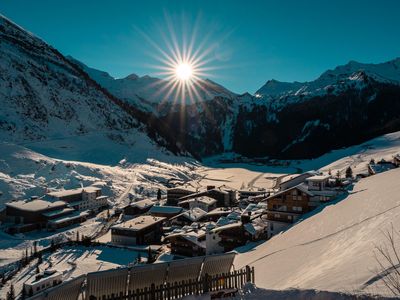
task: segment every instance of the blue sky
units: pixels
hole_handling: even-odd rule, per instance
[[[116,77],[123,77],[133,73],[140,75],[157,75],[159,70],[152,66],[161,64],[154,58],[160,55],[149,42],[149,38],[162,49],[166,49],[161,33],[168,33],[167,24],[172,24],[178,40],[184,35],[190,37],[194,27],[198,29],[195,46],[204,41],[204,49],[210,49],[207,76],[235,92],[241,93],[247,91],[253,93],[267,81],[272,78],[283,81],[301,81],[312,80],[325,70],[352,60],[363,62],[383,62],[400,56],[400,1],[393,0],[343,1],[241,1],[203,0],[180,1],[172,0],[122,1],[85,1],[1,0],[0,12],[28,30],[42,38],[66,55],[71,55],[92,67],[106,71]]]

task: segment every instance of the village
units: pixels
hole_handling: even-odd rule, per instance
[[[31,297],[70,279],[52,266],[50,254],[56,250],[65,247],[107,247],[113,249],[136,251],[135,257],[124,265],[130,266],[156,263],[170,263],[191,257],[205,257],[225,254],[241,247],[250,247],[255,244],[263,242],[288,229],[294,224],[314,213],[316,208],[342,198],[350,191],[354,182],[359,180],[400,166],[400,155],[396,154],[392,160],[371,160],[368,164],[366,173],[354,174],[350,166],[341,175],[339,171],[335,174],[312,171],[279,177],[272,188],[250,188],[232,189],[225,186],[210,185],[200,188],[187,184],[171,187],[163,191],[159,188],[156,198],[136,199],[129,199],[129,203],[117,209],[110,207],[107,196],[103,195],[101,187],[89,186],[66,190],[48,191],[45,195],[32,197],[26,200],[14,200],[7,203],[5,208],[1,213],[1,230],[11,235],[15,235],[33,232],[58,232],[75,225],[76,235],[63,242],[52,240],[48,247],[23,249],[21,260],[13,264],[13,268],[1,268],[2,284],[11,279],[28,266],[35,275],[22,284],[21,297]],[[85,236],[79,232],[79,224],[100,215],[104,216],[103,227],[95,236]]]

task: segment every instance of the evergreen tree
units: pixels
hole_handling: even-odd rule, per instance
[[[40,272],[39,265],[36,265],[36,271],[35,269],[36,274],[39,274]]]
[[[79,231],[77,231],[76,234],[76,241],[79,242],[79,237],[80,239],[79,235]]]
[[[22,300],[26,299],[27,295],[26,296],[26,291],[24,287],[22,287],[21,294],[21,298]]]
[[[158,189],[157,196],[157,200],[161,200],[161,191],[162,190]]]
[[[349,166],[346,170],[346,178],[352,178],[353,176],[353,172],[351,167]]]
[[[10,289],[7,294],[6,300],[15,300],[15,293],[13,284],[11,284]]]

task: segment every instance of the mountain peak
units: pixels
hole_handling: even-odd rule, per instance
[[[129,75],[124,78],[125,79],[132,80],[136,80],[140,77],[136,74],[133,73]]]

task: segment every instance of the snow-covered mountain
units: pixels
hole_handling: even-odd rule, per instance
[[[320,95],[324,95],[328,93],[338,93],[358,83],[363,80],[363,74],[378,82],[393,84],[400,84],[400,58],[395,59],[384,63],[372,64],[360,63],[355,61],[351,61],[345,65],[337,66],[334,70],[329,70],[320,75],[316,80],[308,82],[282,82],[275,80],[270,80],[255,93],[258,97],[263,98],[270,102],[274,102],[276,106],[283,106],[290,102],[301,101],[314,96]]]
[[[92,78],[118,98],[138,107],[143,110],[155,113],[160,110],[166,110],[165,106],[171,110],[171,105],[190,104],[196,102],[201,102],[211,100],[217,97],[224,97],[230,99],[237,95],[222,86],[208,79],[198,81],[196,87],[197,94],[190,94],[187,90],[182,97],[176,88],[171,90],[172,83],[162,79],[151,77],[147,75],[141,77],[135,74],[131,74],[124,78],[115,78],[106,72],[92,68],[77,60],[72,57],[67,58],[79,65]]]
[[[91,150],[87,153],[83,143],[78,146],[83,148],[71,150],[82,154],[86,152],[86,159],[91,160],[91,156],[103,151],[103,159],[109,154],[110,160],[121,159],[127,156],[133,159],[143,160],[149,153],[163,155],[168,154],[167,148],[177,152],[181,152],[172,139],[148,124],[142,114],[132,110],[126,110],[121,102],[103,89],[76,65],[72,63],[55,49],[25,30],[0,15],[0,140],[16,143],[37,143],[41,146],[50,141],[58,141],[58,145],[51,144],[47,150],[53,151],[55,146],[60,154],[74,146],[71,142],[80,139],[91,145]],[[121,146],[119,153],[109,153],[110,145]],[[101,163],[108,163],[102,159]]]

